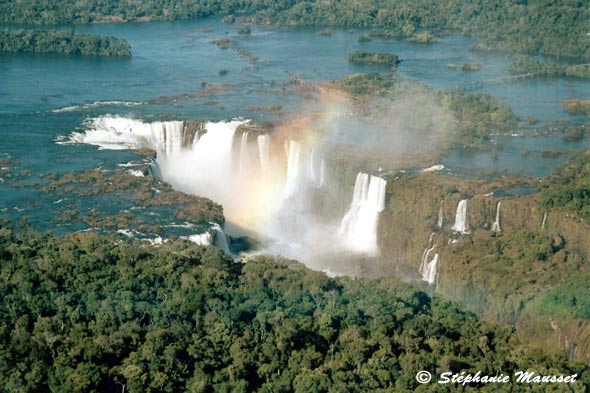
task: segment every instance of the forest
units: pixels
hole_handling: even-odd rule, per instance
[[[73,2],[65,0],[24,0],[16,2],[0,2],[0,21],[6,23],[55,24],[166,20],[187,19],[209,16],[231,16],[227,21],[240,20],[246,22],[268,23],[286,26],[314,26],[375,29],[378,36],[400,37],[419,42],[436,42],[436,35],[454,33],[465,34],[474,38],[474,49],[572,57],[590,58],[590,42],[586,37],[590,10],[585,2],[577,0],[539,0],[534,2],[523,0],[484,0],[476,2],[465,0],[446,2],[427,0],[417,2],[412,0],[370,0],[361,2],[356,0],[282,0],[278,1],[258,0],[248,2],[232,0],[177,0],[140,2],[129,0],[118,1],[110,0],[98,2],[83,0]]]
[[[218,248],[204,247],[180,240],[157,247],[86,232],[59,237],[25,228],[15,230],[5,223],[0,226],[0,352],[0,385],[7,391],[36,392],[56,391],[79,392],[106,391],[147,392],[275,391],[311,392],[412,391],[419,386],[414,378],[418,370],[429,370],[434,373],[481,370],[483,374],[509,373],[534,367],[536,373],[578,374],[579,384],[571,387],[577,392],[590,382],[586,366],[531,350],[516,340],[513,329],[480,321],[453,303],[430,296],[392,278],[371,281],[351,278],[331,279],[294,261],[260,257],[244,264],[234,262]],[[544,386],[515,386],[512,391],[545,391]],[[482,386],[483,391],[495,391],[493,385]],[[448,385],[439,391],[452,391]]]
[[[7,29],[0,29],[0,52],[15,52],[48,53],[74,54],[104,56],[122,56],[126,57],[131,56],[131,48],[127,41],[122,39],[110,36],[87,35],[79,34],[70,29],[46,31],[37,29],[33,30],[24,30],[10,31]]]

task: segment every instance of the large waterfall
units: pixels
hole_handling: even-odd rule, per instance
[[[462,234],[470,234],[468,219],[467,214],[467,200],[461,200],[458,205],[455,218],[455,222],[452,228],[453,230]]]
[[[344,242],[345,247],[350,250],[374,255],[378,254],[377,235],[377,229],[379,213],[384,209],[385,203],[385,199],[386,181],[382,178],[364,173],[359,173],[356,178],[352,202],[348,211],[343,218],[340,226],[339,233]]]
[[[71,133],[70,140],[62,143],[89,143],[104,149],[131,149],[148,148],[156,151],[156,172],[176,190],[208,198],[222,205],[231,236],[258,235],[269,252],[287,257],[300,259],[313,268],[325,269],[336,254],[347,251],[346,258],[355,257],[348,252],[378,255],[377,232],[379,214],[384,209],[386,181],[381,177],[358,173],[350,206],[342,219],[324,217],[317,207],[327,204],[336,191],[325,184],[335,185],[330,180],[329,166],[323,157],[324,151],[316,135],[298,130],[290,132],[259,133],[255,127],[238,128],[249,121],[241,120],[212,122],[170,121],[149,123],[139,120],[109,116],[88,120],[86,132]],[[222,227],[212,224],[205,232],[186,237],[199,244],[214,244],[228,252],[230,245]],[[330,263],[331,270],[338,273],[338,268]]]

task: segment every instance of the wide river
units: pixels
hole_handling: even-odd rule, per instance
[[[84,127],[86,119],[108,114],[114,114],[151,120],[160,118],[218,120],[242,117],[263,121],[271,115],[250,106],[280,105],[283,111],[292,112],[305,108],[306,100],[282,87],[294,74],[310,82],[340,79],[352,73],[387,70],[380,66],[354,65],[347,60],[348,53],[357,49],[395,53],[403,60],[398,71],[403,76],[415,79],[438,89],[447,89],[469,85],[473,81],[488,80],[508,75],[510,56],[471,51],[469,38],[458,36],[444,37],[441,43],[426,45],[379,39],[363,43],[356,41],[363,31],[334,30],[330,37],[317,36],[314,30],[252,26],[252,35],[244,38],[237,33],[238,26],[223,24],[216,18],[195,21],[91,25],[74,27],[80,33],[113,35],[127,39],[132,47],[134,57],[127,59],[52,55],[0,54],[0,159],[16,160],[20,168],[36,175],[52,172],[76,171],[124,163],[136,157],[130,152],[98,150],[89,145],[58,145],[56,140]],[[567,157],[541,158],[542,150],[577,150],[590,148],[588,138],[576,143],[565,143],[555,137],[503,137],[503,148],[495,160],[489,152],[454,152],[442,162],[449,170],[459,173],[475,169],[495,169],[535,176],[545,175]],[[562,111],[561,101],[570,98],[590,98],[590,82],[567,78],[526,80],[484,87],[481,91],[493,94],[509,105],[516,114],[536,117],[541,123],[562,120],[582,122],[583,118],[569,115]],[[48,206],[57,201],[40,201],[47,197],[31,188],[12,188],[0,180],[0,216],[12,219],[24,216],[43,229],[48,221]],[[219,47],[211,41],[222,36],[234,40],[226,50]],[[478,72],[461,71],[464,62],[477,62],[483,66]],[[227,87],[209,94],[197,94],[219,84]],[[520,153],[525,147],[531,153],[525,157]],[[456,69],[447,68],[448,63],[458,64]]]

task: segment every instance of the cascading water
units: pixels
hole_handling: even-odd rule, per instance
[[[500,221],[500,215],[501,201],[499,201],[497,205],[496,212],[495,220],[492,225],[491,230],[493,232],[497,232],[495,233],[501,232]]]
[[[366,253],[370,255],[375,255],[379,253],[377,242],[377,228],[379,213],[385,208],[385,197],[386,183],[385,179],[363,173],[359,173],[356,178],[352,202],[348,211],[343,218],[340,225],[339,234],[343,241],[345,247],[352,251]]]
[[[439,205],[438,215],[437,222],[437,226],[440,230],[442,228],[444,219],[443,210],[444,199],[443,201],[442,199]]]
[[[456,213],[455,222],[452,228],[454,231],[463,234],[468,234],[470,233],[468,220],[467,215],[467,200],[461,200],[458,205]]]
[[[297,187],[297,183],[299,174],[299,161],[301,149],[301,145],[296,141],[291,140],[286,142],[285,141],[285,146],[287,157],[287,174],[285,187],[284,189],[285,197],[287,197],[294,193]]]
[[[316,181],[316,173],[314,161],[314,150],[311,150],[309,158],[307,174],[308,178],[310,182],[315,183]]]
[[[541,226],[541,230],[545,230],[546,226],[547,214],[545,211],[543,218]]]
[[[320,167],[320,176],[319,185],[318,185],[321,189],[324,185],[325,181],[325,174],[326,170],[325,165],[325,161],[322,157]]]
[[[322,271],[328,264],[335,273],[338,269],[331,265],[334,256],[344,250],[373,255],[378,254],[377,229],[379,214],[384,208],[386,181],[379,177],[361,173],[357,176],[353,201],[348,212],[337,222],[326,220],[314,207],[325,203],[324,192],[310,191],[325,186],[328,180],[327,163],[313,148],[317,140],[298,131],[297,140],[289,139],[290,133],[260,134],[253,138],[253,132],[238,132],[238,128],[247,121],[239,120],[201,123],[197,122],[160,122],[148,123],[138,120],[105,116],[90,121],[86,132],[72,134],[69,142],[94,144],[107,149],[130,149],[149,148],[158,152],[153,170],[176,190],[212,199],[223,206],[228,230],[235,236],[260,234],[268,252],[302,260],[311,267]],[[198,244],[212,243],[228,252],[230,245],[222,227],[212,223],[206,232],[187,237]],[[278,149],[284,145],[285,153]],[[255,148],[258,158],[254,159]]]
[[[436,278],[436,269],[438,261],[439,255],[440,254],[436,253],[433,258],[429,260],[430,255],[437,247],[436,243],[431,246],[435,233],[431,233],[428,241],[428,245],[425,249],[422,256],[419,271],[423,281],[433,284]]]
[[[269,165],[269,137],[266,133],[258,136],[257,140],[259,152],[259,158],[260,166],[263,171],[267,170]]]
[[[240,150],[239,165],[239,169],[240,173],[243,173],[247,171],[249,163],[248,150],[248,132],[243,132],[241,137]]]

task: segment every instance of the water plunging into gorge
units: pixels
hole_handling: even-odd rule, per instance
[[[321,211],[314,210],[315,199],[324,197],[324,189],[329,173],[317,136],[262,133],[254,127],[249,127],[247,120],[211,122],[168,121],[147,123],[143,121],[119,117],[104,116],[88,120],[86,132],[72,133],[69,143],[86,143],[96,145],[103,149],[129,149],[148,148],[157,151],[155,165],[160,176],[177,190],[209,198],[223,205],[226,218],[234,230],[258,233],[268,244],[268,250],[273,253],[300,259],[302,254],[313,255],[315,249],[330,253],[348,252],[375,256],[379,254],[377,231],[379,215],[385,208],[386,179],[362,172],[357,175],[348,210],[342,212],[339,220],[326,221]],[[214,244],[228,252],[229,246],[223,228],[213,226],[208,233],[187,237],[199,244]]]

